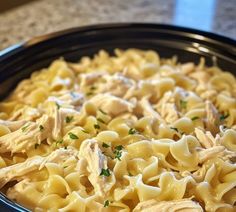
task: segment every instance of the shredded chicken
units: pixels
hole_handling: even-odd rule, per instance
[[[50,128],[52,120],[49,116],[43,114],[42,118],[38,119],[37,122],[30,122],[26,123],[23,127],[15,131],[0,137],[0,152],[3,153],[7,152],[16,153],[23,153],[37,144],[40,144],[43,140],[47,138],[50,131]],[[40,126],[43,126],[44,130],[40,130]]]
[[[93,97],[89,100],[91,102],[99,108],[106,112],[107,113],[112,116],[115,116],[125,112],[132,112],[135,106],[135,105],[130,102],[118,97],[105,93],[107,94],[99,94]]]
[[[109,191],[115,182],[116,181],[111,181],[110,183],[108,178],[110,178],[114,177],[114,176],[111,172],[112,176],[100,176],[101,173],[103,169],[107,170],[108,169],[106,157],[102,154],[102,152],[99,147],[97,141],[92,139],[88,139],[83,142],[80,148],[79,154],[79,158],[81,159],[85,159],[87,162],[87,169],[89,173],[89,174],[88,178],[91,183],[95,189],[95,191],[99,194],[97,195],[103,196]]]
[[[40,117],[41,115],[40,111],[38,109],[30,107],[31,106],[26,106],[14,112],[12,116],[10,117],[9,121],[19,120],[21,119],[25,121],[32,121]]]
[[[216,135],[219,131],[219,114],[216,108],[215,107],[210,101],[206,101],[206,130],[210,131],[213,135]]]
[[[177,110],[176,105],[173,103],[165,103],[167,104],[163,104],[161,108],[161,116],[164,117],[167,123],[172,123],[179,119],[179,114]]]
[[[99,90],[99,92],[104,93],[104,92],[108,92],[114,96],[123,97],[130,88],[135,85],[134,81],[128,78],[127,78],[120,74],[116,74],[111,76],[110,75],[106,75],[103,77],[106,81],[105,85],[102,86]]]
[[[207,148],[211,148],[211,147],[219,145],[220,138],[221,137],[217,134],[215,138],[213,136],[210,131],[206,131],[206,133],[204,133],[204,131],[198,128],[195,128],[195,132],[196,136],[203,147]]]
[[[203,210],[199,203],[193,201],[189,199],[185,199],[168,201],[163,201],[159,202],[156,200],[152,199],[147,201],[141,202],[134,208],[133,212],[173,212],[177,211],[194,212],[203,212]]]
[[[91,85],[95,82],[105,74],[105,72],[97,72],[95,73],[90,73],[82,74],[80,75],[81,79],[80,83],[80,87],[83,88],[89,85]]]
[[[76,155],[75,151],[71,149],[67,149],[67,150],[61,148],[53,152],[49,155],[45,157],[37,156],[30,158],[23,162],[10,166],[0,169],[0,188],[1,188],[7,183],[14,180],[19,180],[24,176],[29,173],[35,170],[39,170],[43,168],[47,162],[51,162],[60,163],[64,161],[70,157]]]
[[[143,111],[143,115],[146,116],[150,116],[154,118],[155,118],[161,122],[164,122],[165,124],[165,120],[160,116],[158,112],[153,109],[150,102],[148,101],[147,97],[145,97],[140,101],[140,105]]]
[[[22,127],[23,125],[27,123],[28,122],[24,120],[14,121],[0,120],[0,125],[3,125],[7,127],[12,131],[15,131]]]
[[[166,92],[162,98],[160,100],[156,106],[157,109],[160,113],[161,117],[165,119],[167,123],[172,123],[176,121],[180,116],[174,101],[173,94],[172,92]],[[181,90],[178,91],[181,92]]]
[[[220,153],[224,153],[225,147],[221,146],[216,146],[214,147],[213,147],[206,149],[200,151],[198,157],[199,155],[199,163],[202,163],[206,161],[211,158],[219,156]]]

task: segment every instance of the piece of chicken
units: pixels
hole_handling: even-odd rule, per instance
[[[28,121],[33,121],[41,116],[41,114],[39,110],[35,108],[31,107],[27,105],[24,106],[24,107],[20,109],[15,111],[9,119],[9,121],[21,120]]]
[[[220,120],[218,111],[217,110],[213,104],[209,101],[206,101],[206,119],[205,123],[206,127],[206,130],[210,131],[214,136],[219,132],[219,120]]]
[[[201,144],[204,148],[211,148],[211,147],[219,145],[220,138],[218,134],[217,134],[215,138],[213,136],[210,131],[206,131],[205,134],[203,130],[199,128],[195,128],[195,132],[196,136]]]
[[[57,103],[61,106],[66,105],[68,109],[68,107],[78,106],[82,104],[84,100],[84,95],[81,93],[76,91],[74,92],[68,91],[63,91],[65,90],[56,93],[60,93],[60,96],[49,96],[46,102],[52,102]]]
[[[80,77],[80,87],[83,88],[87,86],[89,86],[96,82],[99,79],[105,74],[107,73],[105,72],[96,72],[94,73],[89,73],[81,74]]]
[[[42,118],[39,119],[35,122],[30,122],[26,123],[23,127],[15,131],[0,137],[0,152],[3,153],[7,152],[16,153],[23,153],[37,144],[40,144],[43,140],[47,138],[50,131],[52,120],[49,116],[43,114]]]
[[[130,102],[118,97],[117,97],[110,94],[107,93],[103,94],[99,94],[93,97],[89,100],[91,102],[97,107],[101,109],[107,113],[112,116],[116,116],[126,112],[132,112],[135,106],[135,105]]]
[[[110,75],[106,75],[103,77],[106,81],[106,82],[103,86],[103,83],[101,88],[99,88],[99,93],[109,92],[111,94],[115,96],[122,97],[123,97],[130,88],[135,85],[135,81],[128,78],[127,78],[120,74],[116,74],[111,76]]]
[[[222,156],[222,153],[223,155],[225,151],[225,147],[223,146],[216,146],[206,149],[204,149],[198,152],[199,162],[200,163],[202,163],[210,159],[210,158]]]
[[[85,159],[87,163],[87,170],[89,174],[88,178],[94,188],[96,193],[98,193],[99,196],[103,196],[111,189],[115,182],[114,178],[114,174],[110,171],[109,170],[110,175],[108,176],[101,175],[102,171],[104,170],[108,170],[107,161],[107,159],[100,149],[98,144],[96,140],[92,139],[88,139],[84,141],[83,141],[81,145],[79,153],[79,157],[81,160]]]
[[[42,169],[45,165],[46,163],[51,162],[60,163],[72,156],[76,156],[77,151],[76,151],[72,149],[67,149],[61,148],[56,150],[49,155],[45,157],[39,156],[34,156],[36,157],[29,158],[25,161],[21,163],[16,164],[0,169],[0,188],[1,188],[7,183],[14,180],[19,180],[24,176],[33,171]]]
[[[16,121],[0,120],[0,125],[3,125],[7,127],[12,131],[15,131],[22,127],[23,125],[27,123],[27,121],[23,120]]]
[[[161,108],[161,116],[164,117],[167,123],[172,123],[179,119],[179,113],[178,113],[176,105],[173,103],[165,103],[167,104],[163,104]]]
[[[165,120],[161,117],[159,113],[153,109],[151,104],[148,100],[147,97],[145,97],[140,101],[140,105],[143,111],[143,116],[150,116],[157,119],[158,120],[163,123],[165,123]]]
[[[172,212],[176,211],[189,212],[203,212],[203,210],[201,206],[196,202],[193,201],[189,199],[185,199],[168,201],[163,201],[159,202],[156,200],[152,199],[147,201],[141,202],[134,208],[133,212]]]

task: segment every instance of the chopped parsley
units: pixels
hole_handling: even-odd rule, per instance
[[[56,141],[56,145],[61,144],[63,143],[63,139],[59,139],[61,140]]]
[[[93,95],[93,92],[90,92],[86,93],[86,96],[90,96]]]
[[[56,102],[57,103],[55,103],[58,110],[59,110],[61,106]]]
[[[100,174],[100,176],[104,176],[109,177],[111,175],[109,169],[107,168],[108,169],[103,169],[102,167],[102,170]]]
[[[104,203],[104,207],[108,207],[110,203],[109,200],[106,200]]]
[[[78,136],[74,134],[71,132],[68,133],[68,134],[70,138],[76,140],[74,139],[78,139]]]
[[[115,158],[116,158],[120,161],[121,161],[122,151],[115,150],[114,152],[115,156]]]
[[[35,150],[36,149],[38,148],[40,144],[36,143],[34,146]]]
[[[221,115],[220,117],[220,121],[224,121],[225,119],[229,117],[229,114],[225,114],[227,115]]]
[[[100,126],[98,124],[94,124],[94,128],[96,129],[100,129]]]
[[[69,123],[74,120],[72,119],[75,117],[71,116],[66,116],[66,120],[65,118],[66,122],[67,123]]]
[[[177,128],[173,127],[170,127],[170,129],[175,130],[177,132],[179,132]]]
[[[227,126],[223,125],[223,128],[224,130],[227,129]]]
[[[41,125],[39,125],[40,132],[41,131],[45,130],[43,129],[45,128]]]
[[[188,108],[187,107],[187,101],[181,100],[180,101],[180,107],[184,109]]]
[[[124,147],[121,145],[119,145],[115,147],[116,150],[121,151]]]
[[[97,122],[98,121],[102,123],[105,124],[105,121],[100,118],[97,118]]]
[[[111,146],[103,142],[102,147],[107,148],[109,148]]]
[[[195,116],[190,119],[193,121],[199,119],[199,117],[197,116]]]
[[[91,86],[90,89],[91,90],[95,90],[98,89],[94,86]]]
[[[29,125],[30,124],[26,125],[21,128],[22,132],[25,132],[26,130],[29,126]]]
[[[128,132],[128,134],[132,135],[133,134],[137,133],[137,132],[134,128],[130,128]]]
[[[87,134],[89,134],[89,132],[84,129],[81,130],[81,131]]]
[[[115,158],[116,158],[120,161],[121,161],[122,151],[123,148],[125,148],[121,145],[119,145],[115,147],[115,152],[114,150]]]
[[[108,114],[101,109],[98,110],[103,114],[106,115]]]

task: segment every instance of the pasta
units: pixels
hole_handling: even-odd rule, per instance
[[[84,57],[77,63],[66,62],[62,59],[56,60],[47,68],[33,73],[30,78],[21,81],[12,93],[0,103],[0,188],[9,198],[36,212],[51,211],[79,211],[83,212],[96,211],[144,212],[157,211],[207,211],[211,212],[236,211],[236,79],[231,73],[221,71],[219,67],[207,67],[202,58],[197,66],[191,62],[180,64],[176,58],[162,59],[155,51],[132,49],[124,50],[116,49],[114,57],[102,50],[92,58]]]

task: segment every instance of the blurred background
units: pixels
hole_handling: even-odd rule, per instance
[[[68,28],[92,24],[114,22],[148,22],[170,24],[195,28],[220,34],[236,39],[236,0],[0,0],[0,50],[9,46],[28,39],[32,37]]]

